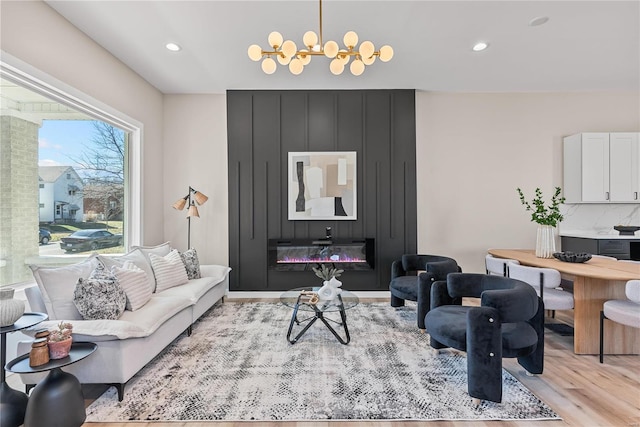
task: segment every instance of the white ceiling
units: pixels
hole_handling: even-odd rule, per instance
[[[323,41],[336,40],[341,46],[344,33],[349,30],[357,31],[361,41],[370,40],[377,46],[390,43],[396,54],[388,64],[377,61],[357,78],[347,70],[339,77],[329,72],[329,59],[315,56],[300,76],[293,76],[283,65],[272,75],[264,75],[258,62],[252,62],[247,55],[248,45],[257,44],[267,49],[267,35],[275,29],[301,46],[304,32],[320,28],[317,0],[263,1],[52,1],[48,4],[90,37],[164,93],[223,93],[228,89],[414,89],[429,91],[483,92],[544,91],[640,90],[640,1],[473,1],[323,0]],[[486,41],[491,45],[485,52],[473,53],[470,46],[480,40]],[[529,21],[538,16],[549,16],[549,21],[540,27],[528,26]],[[163,47],[170,41],[180,44],[183,49],[176,54]]]

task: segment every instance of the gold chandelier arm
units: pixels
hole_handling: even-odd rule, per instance
[[[323,33],[322,8],[322,0],[319,0],[319,40],[320,50],[324,55],[323,49],[324,51],[323,37]]]

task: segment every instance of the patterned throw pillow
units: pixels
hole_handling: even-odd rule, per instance
[[[157,284],[155,292],[160,292],[169,288],[187,283],[188,281],[186,270],[179,253],[175,248],[167,256],[159,256],[153,253],[148,254],[155,275]]]
[[[201,278],[200,266],[196,250],[192,248],[180,254],[185,267],[187,273],[188,279],[197,279]]]
[[[152,291],[148,285],[148,274],[131,261],[125,261],[122,267],[115,265],[111,267],[111,273],[117,277],[119,283],[126,295],[126,310],[134,311],[145,305],[152,298]]]
[[[126,302],[126,294],[119,284],[116,276],[107,270],[101,262],[93,271],[87,279],[79,278],[75,286],[73,302],[78,310],[85,320],[94,320],[105,319],[114,320],[119,318],[125,310]]]

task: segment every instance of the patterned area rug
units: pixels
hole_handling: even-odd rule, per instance
[[[126,385],[124,402],[118,402],[115,390],[111,388],[87,409],[87,421],[166,420],[170,421],[205,420],[420,420],[559,419],[556,413],[507,372],[503,370],[503,400],[501,404],[486,402],[475,408],[467,394],[466,361],[464,353],[446,352],[439,354],[429,351],[428,336],[417,331],[415,305],[397,309],[391,308],[388,303],[361,304],[347,312],[351,341],[349,345],[341,345],[323,324],[317,321],[295,345],[287,343],[286,334],[292,310],[278,303],[225,303],[214,308],[196,323],[191,337],[180,336]]]

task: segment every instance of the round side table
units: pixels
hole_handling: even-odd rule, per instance
[[[24,427],[80,427],[86,419],[86,414],[81,386],[77,378],[72,374],[62,371],[62,367],[75,363],[92,354],[97,348],[97,344],[88,342],[73,343],[68,357],[60,359],[52,359],[46,364],[34,367],[29,366],[29,354],[23,355],[7,363],[6,368],[9,372],[20,373],[32,373],[49,371],[47,377],[34,387],[29,398],[24,419]]]
[[[6,334],[28,328],[45,320],[49,317],[45,313],[30,312],[26,313],[12,325],[0,327],[1,342],[0,349],[0,426],[5,427],[16,427],[22,425],[24,420],[28,399],[26,394],[10,387],[6,382],[6,375],[4,367],[6,362]]]

